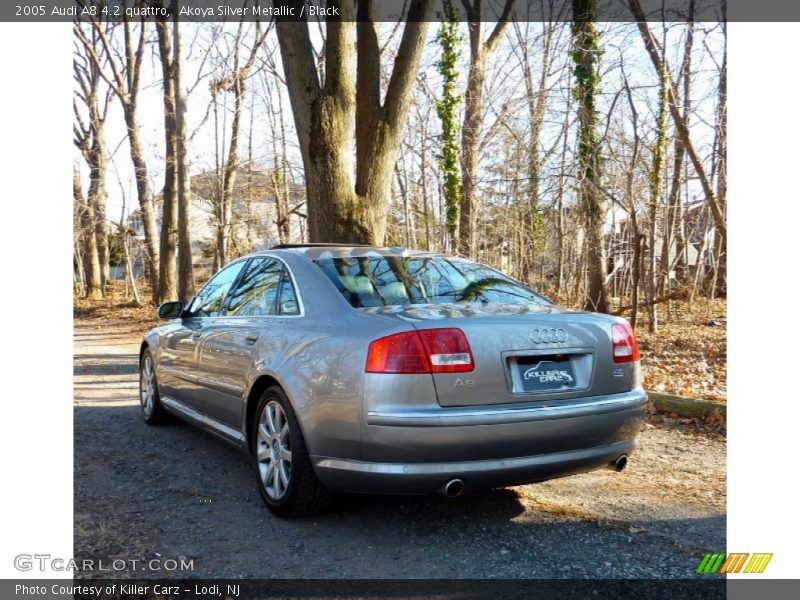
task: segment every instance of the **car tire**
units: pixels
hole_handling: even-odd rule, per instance
[[[139,390],[140,408],[143,420],[149,425],[154,426],[165,424],[171,421],[170,417],[161,403],[153,359],[149,349],[145,349],[140,358],[139,371]]]
[[[312,465],[297,418],[286,395],[280,387],[274,386],[265,390],[258,402],[251,430],[251,448],[254,472],[258,489],[264,503],[275,514],[281,517],[300,517],[323,513],[329,508],[332,493],[319,481]]]

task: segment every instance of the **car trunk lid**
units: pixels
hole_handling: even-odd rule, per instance
[[[456,327],[463,331],[471,348],[475,366],[473,371],[464,373],[434,373],[433,377],[439,404],[448,407],[530,402],[561,402],[576,398],[617,393],[631,390],[635,383],[634,365],[614,364],[611,352],[611,325],[616,319],[603,315],[576,312],[553,305],[456,303],[450,304],[398,306],[361,309],[365,312],[408,322],[419,330],[433,328]]]

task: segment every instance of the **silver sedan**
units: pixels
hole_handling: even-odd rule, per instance
[[[623,318],[565,310],[497,270],[459,258],[390,248],[313,245],[281,246],[235,260],[213,276],[188,305],[173,301],[159,307],[159,315],[169,321],[146,334],[140,351],[140,400],[144,422],[155,425],[179,416],[250,453],[257,487],[267,507],[281,516],[300,516],[324,511],[332,491],[417,494],[439,492],[452,498],[470,490],[530,483],[604,467],[623,469],[644,419],[646,396],[641,386],[639,350],[630,326]]]

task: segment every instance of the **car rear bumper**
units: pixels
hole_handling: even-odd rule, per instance
[[[629,455],[638,444],[634,439],[604,446],[535,456],[493,460],[440,463],[401,464],[397,463],[374,463],[326,458],[317,460],[315,466],[318,477],[330,488],[342,491],[395,494],[429,494],[435,492],[452,479],[461,479],[467,491],[479,489],[527,484],[589,471],[605,466],[611,466],[621,455]]]
[[[623,454],[630,454],[636,447],[635,437],[643,425],[646,396],[642,389],[622,394],[590,398],[568,404],[506,408],[495,406],[459,409],[417,410],[394,413],[369,413],[362,441],[362,461],[318,456],[312,457],[317,474],[326,485],[337,490],[362,492],[423,494],[434,492],[451,479],[462,478],[467,490],[524,484],[591,470],[611,464]]]

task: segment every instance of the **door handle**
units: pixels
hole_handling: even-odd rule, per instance
[[[259,335],[250,334],[245,336],[245,341],[248,345],[252,345],[255,344],[258,339]]]

